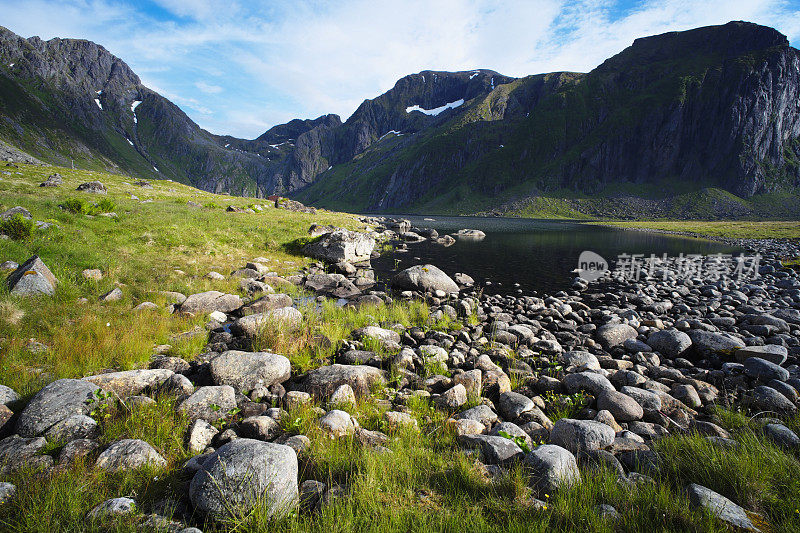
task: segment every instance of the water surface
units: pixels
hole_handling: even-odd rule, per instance
[[[388,252],[372,262],[379,280],[388,280],[395,271],[418,264],[431,263],[451,275],[457,272],[467,273],[481,284],[487,280],[492,282],[492,292],[511,292],[517,289],[516,284],[526,292],[550,293],[569,288],[580,253],[585,250],[594,251],[613,264],[619,254],[650,254],[675,256],[693,254],[737,253],[741,250],[713,241],[677,236],[588,225],[575,222],[511,218],[416,216],[401,216],[411,221],[414,227],[435,228],[441,235],[453,233],[462,228],[480,229],[486,233],[486,238],[480,241],[460,239],[452,246],[446,247],[427,241],[420,243],[409,243],[407,252]]]

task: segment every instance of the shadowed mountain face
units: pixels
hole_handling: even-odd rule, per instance
[[[91,41],[24,39],[0,28],[0,138],[46,161],[127,172],[140,177],[167,177],[213,191],[249,195],[287,194],[316,205],[354,210],[478,210],[517,199],[563,191],[594,195],[610,186],[643,186],[676,182],[719,188],[744,197],[763,192],[795,191],[800,182],[800,57],[784,36],[773,29],[741,21],[722,25],[643,38],[587,74],[560,72],[514,79],[486,70],[450,73],[426,71],[401,78],[392,89],[374,99],[365,101],[345,123],[336,114],[275,126],[253,141],[214,135],[199,128],[177,106],[145,87],[125,63]]]

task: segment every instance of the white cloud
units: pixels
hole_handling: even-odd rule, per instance
[[[559,70],[587,71],[632,43],[636,37],[735,20],[747,20],[776,27],[796,43],[800,38],[800,10],[786,0],[733,0],[695,3],[687,0],[643,0],[625,12],[612,0],[437,0],[343,0],[332,4],[310,0],[252,0],[222,5],[212,0],[155,0],[162,12],[148,11],[137,2],[117,0],[0,0],[3,24],[23,35],[82,37],[96,41],[118,55],[203,126],[217,132],[254,138],[270,126],[294,117],[307,118],[335,112],[346,119],[365,98],[372,98],[391,88],[399,77],[425,69],[448,70],[492,69],[514,76]]]
[[[195,82],[195,86],[204,93],[209,94],[216,94],[220,93],[224,90],[221,86],[217,85],[213,85],[208,83],[204,81]]]

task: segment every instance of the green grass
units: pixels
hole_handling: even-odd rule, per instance
[[[123,176],[58,169],[66,183],[56,190],[36,186],[54,169],[23,166],[20,174],[0,181],[3,209],[19,205],[28,208],[37,220],[50,220],[59,227],[19,240],[0,240],[0,259],[21,262],[37,252],[60,280],[55,297],[25,300],[0,291],[0,382],[18,390],[26,400],[48,381],[62,377],[78,377],[107,370],[146,367],[156,344],[172,344],[171,353],[191,360],[204,348],[205,335],[176,339],[174,335],[203,325],[204,317],[188,318],[161,312],[133,312],[134,305],[145,300],[167,304],[158,291],[175,290],[188,293],[211,289],[237,293],[237,280],[211,281],[203,277],[210,269],[226,273],[261,255],[281,274],[296,271],[306,260],[287,252],[287,244],[302,238],[311,222],[358,227],[348,215],[323,213],[313,216],[271,209],[255,214],[223,212],[225,205],[247,206],[253,201],[203,193],[174,183],[154,181],[152,191],[126,184]],[[445,424],[446,415],[422,397],[407,401],[406,408],[420,429],[388,429],[383,416],[395,394],[390,387],[345,408],[367,429],[389,432],[388,453],[363,447],[353,438],[333,440],[323,436],[317,424],[319,405],[310,404],[290,410],[280,423],[284,431],[308,435],[311,447],[300,457],[300,481],[311,479],[344,485],[349,495],[316,515],[298,511],[281,520],[268,519],[262,507],[229,523],[195,522],[204,532],[284,530],[288,532],[395,531],[724,531],[724,526],[706,513],[690,509],[683,488],[692,482],[704,484],[763,516],[769,531],[799,530],[796,503],[800,499],[798,455],[770,445],[744,412],[718,411],[719,423],[729,429],[741,446],[733,449],[714,447],[698,435],[672,436],[657,443],[664,465],[655,485],[628,489],[606,471],[582,470],[583,484],[551,494],[533,494],[526,472],[518,467],[495,478],[460,448]],[[87,522],[86,513],[107,498],[132,495],[143,513],[165,498],[181,498],[188,480],[180,467],[190,456],[182,441],[189,422],[175,410],[175,397],[157,396],[155,405],[134,409],[113,401],[93,407],[104,445],[121,438],[143,438],[167,460],[166,467],[109,475],[92,468],[94,457],[43,477],[27,471],[0,478],[17,484],[17,497],[0,511],[0,530],[18,532],[81,531],[138,531],[142,526],[129,517],[102,524]],[[255,339],[256,347],[285,353],[291,360],[294,374],[331,362],[337,346],[355,329],[369,324],[413,326],[448,331],[461,326],[447,319],[431,324],[428,306],[418,302],[354,309],[310,301],[302,307],[305,320],[296,333],[266,329]],[[105,182],[118,219],[62,211],[59,205],[72,196],[93,204],[97,199],[74,192],[78,183],[95,179]],[[579,398],[547,398],[547,415],[554,419],[575,414],[582,404]],[[596,509],[601,502],[614,505],[621,515],[616,522],[601,518]],[[120,302],[102,303],[96,298],[118,284],[125,294]],[[32,354],[25,348],[32,337],[50,347],[46,353]],[[82,278],[83,268],[101,268],[105,278],[98,282]],[[56,457],[63,444],[51,441],[43,451]],[[535,495],[546,502],[546,509],[535,509],[530,503]],[[242,416],[234,412],[219,428],[235,424]],[[392,355],[375,343],[365,343],[383,357]],[[796,432],[800,424],[796,418],[785,421]],[[211,207],[190,208],[187,200]],[[293,297],[303,296],[297,287],[289,289]]]
[[[737,238],[785,238],[796,239],[800,238],[800,224],[795,221],[712,221],[690,220],[688,221],[615,221],[603,222],[603,224],[621,228],[629,228],[633,229],[640,228],[694,234],[702,236]]]

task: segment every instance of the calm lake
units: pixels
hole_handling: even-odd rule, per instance
[[[463,228],[478,229],[486,233],[486,238],[481,241],[461,239],[448,248],[428,241],[408,244],[408,252],[388,252],[372,262],[379,280],[388,280],[395,271],[418,264],[432,263],[451,275],[457,272],[467,273],[482,285],[487,279],[493,283],[488,293],[510,293],[517,289],[515,282],[527,293],[550,293],[568,289],[574,276],[571,271],[577,267],[579,254],[586,249],[595,252],[613,264],[619,254],[653,254],[660,255],[737,253],[741,250],[713,241],[637,231],[628,231],[564,221],[505,218],[418,216],[393,215],[392,218],[407,218],[414,227],[435,228],[441,235],[453,233]]]

